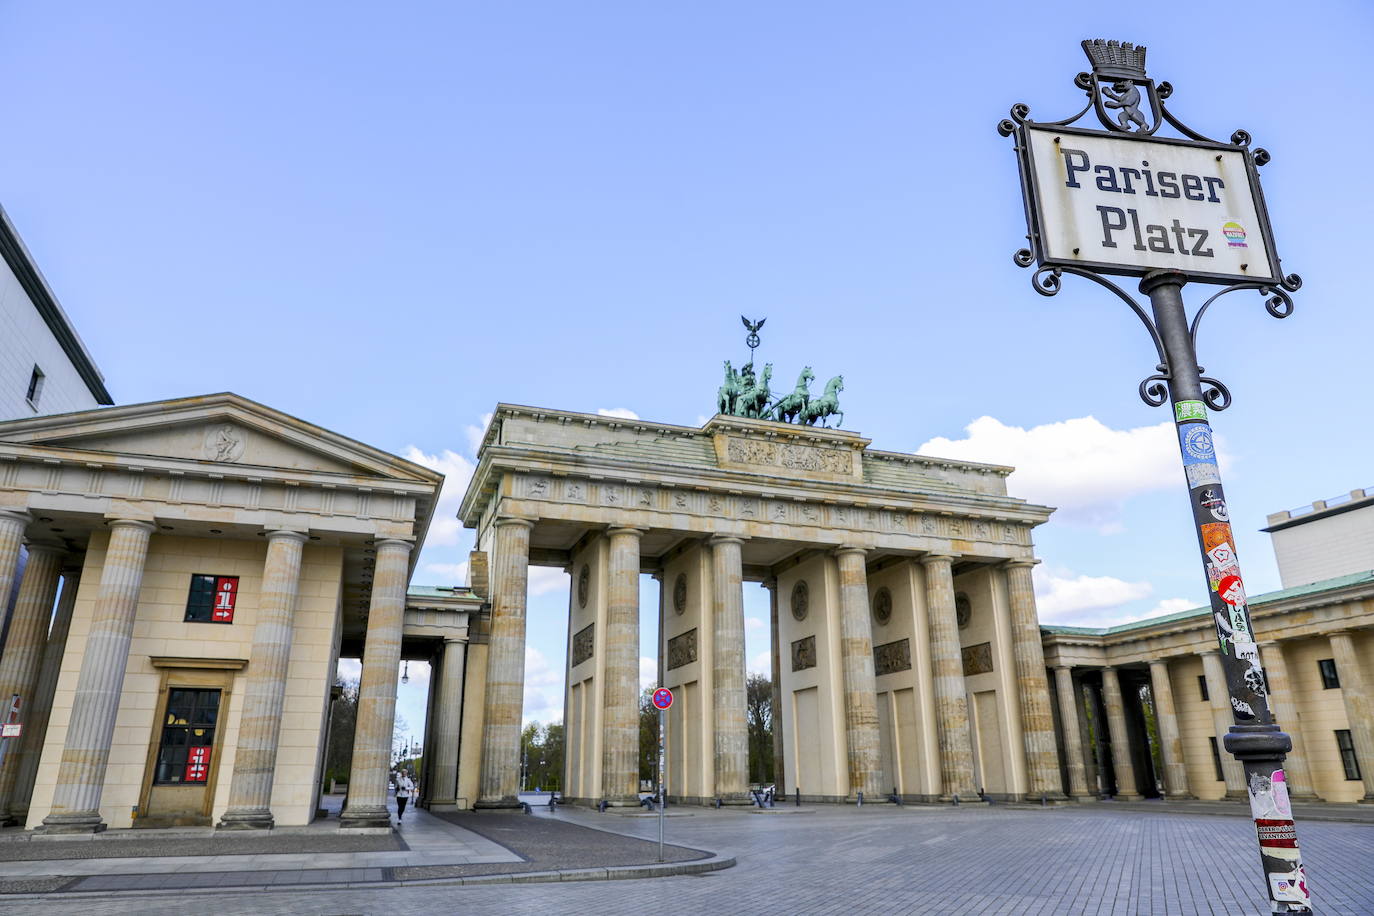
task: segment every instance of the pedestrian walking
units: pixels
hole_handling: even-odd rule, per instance
[[[396,782],[396,797],[399,821],[403,818],[406,805],[415,790],[415,785],[407,773],[402,772],[398,776]]]

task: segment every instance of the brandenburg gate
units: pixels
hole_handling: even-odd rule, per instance
[[[555,566],[571,573],[566,696],[567,801],[638,804],[639,578],[646,571],[660,580],[660,677],[678,696],[668,719],[668,796],[684,803],[748,803],[744,581],[763,583],[770,591],[774,737],[779,788],[812,801],[879,800],[894,792],[907,801],[1062,796],[1051,706],[1032,586],[1032,529],[1053,511],[1006,495],[1009,468],[877,450],[855,432],[721,413],[699,428],[502,404],[495,409],[459,517],[477,532],[474,584],[489,562],[490,630],[473,638],[463,728],[465,750],[458,794],[489,808],[517,806],[525,650],[528,565]]]

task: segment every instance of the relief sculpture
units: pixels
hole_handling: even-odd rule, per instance
[[[990,644],[986,642],[970,646],[961,649],[964,676],[970,676],[993,672],[993,665]]]
[[[874,647],[875,674],[878,676],[911,670],[910,646],[908,638]]]
[[[792,652],[792,671],[799,671],[815,667],[817,663],[817,658],[815,642],[815,636],[811,635],[792,642],[791,646]]]
[[[671,670],[696,661],[698,656],[697,643],[698,629],[694,628],[668,640],[667,670]]]
[[[574,635],[571,659],[572,666],[575,667],[592,658],[594,653],[594,622]]]

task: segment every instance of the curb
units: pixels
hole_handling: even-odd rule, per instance
[[[266,884],[236,885],[221,889],[234,893],[272,893],[281,892],[402,888],[421,886],[464,886],[626,880],[702,874],[734,867],[738,862],[733,855],[716,855],[706,859],[687,862],[507,873],[460,877],[289,884],[280,885]],[[189,888],[145,888],[123,891],[106,889],[102,890],[64,892],[60,890],[23,894],[4,894],[4,901],[32,900],[183,896]],[[265,871],[258,874],[273,875],[274,871]]]

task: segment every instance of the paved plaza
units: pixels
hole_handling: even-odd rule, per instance
[[[202,874],[207,884],[180,889],[113,892],[95,884],[45,895],[11,895],[3,901],[7,914],[170,914],[212,908],[216,915],[282,913],[340,916],[344,914],[512,913],[735,913],[1228,914],[1268,913],[1259,895],[1252,823],[1245,817],[1167,813],[1161,806],[1099,804],[1046,809],[1008,807],[817,807],[771,813],[678,809],[667,821],[668,841],[736,859],[735,867],[693,875],[615,881],[567,879],[604,876],[606,871],[568,871],[562,881],[457,885],[463,878],[425,879],[441,861],[511,869],[527,857],[422,812],[407,817],[399,833],[409,850],[298,856],[272,854],[145,860],[137,869],[144,874]],[[1311,820],[1299,826],[1320,914],[1374,914],[1374,825]],[[591,828],[567,844],[583,863],[603,844],[610,850],[630,836],[657,839],[657,819],[564,809],[554,816],[565,832],[571,823]],[[0,861],[0,877],[66,875],[112,876],[133,872],[137,859]],[[541,810],[532,817],[510,815],[534,831],[551,815]],[[269,885],[294,872],[298,888],[274,890]],[[326,882],[329,869],[357,870],[345,881]],[[236,868],[237,879],[221,882],[225,866]]]

